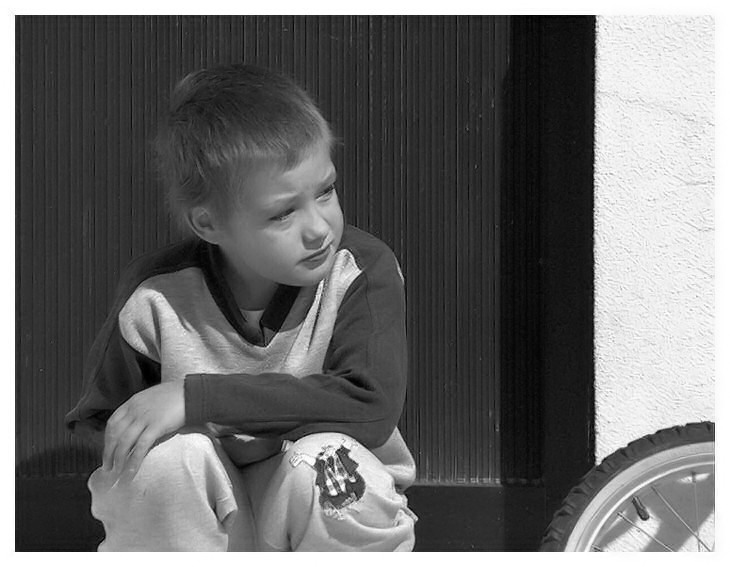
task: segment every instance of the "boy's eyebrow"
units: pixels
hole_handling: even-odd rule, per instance
[[[299,198],[299,193],[292,193],[273,197],[266,203],[266,208],[275,208],[294,201]],[[335,182],[337,177],[337,170],[333,167],[328,174],[319,185],[321,187],[328,186]]]
[[[323,183],[323,185],[328,185],[332,183],[336,180],[337,176],[337,169],[333,166],[332,168],[326,177]]]
[[[299,195],[297,192],[292,194],[279,196],[280,197],[274,197],[265,204],[265,209],[275,209],[295,201],[298,199]]]
[[[336,180],[337,176],[337,171],[335,167],[333,166],[328,172],[328,173],[320,184],[320,187],[325,186],[327,186],[331,184]]]

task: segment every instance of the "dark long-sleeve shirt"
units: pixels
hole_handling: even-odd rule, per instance
[[[385,244],[359,229],[346,227],[330,273],[316,286],[300,288],[281,285],[261,317],[259,333],[249,327],[222,275],[222,261],[218,248],[198,240],[171,246],[134,261],[122,277],[113,307],[90,352],[85,373],[84,392],[77,406],[65,418],[72,431],[101,431],[114,410],[136,392],[164,381],[184,379],[186,425],[210,425],[214,430],[240,434],[250,440],[294,440],[311,433],[326,431],[343,432],[375,451],[412,464],[412,459],[396,427],[403,407],[406,384],[405,300],[402,277],[395,256]]]

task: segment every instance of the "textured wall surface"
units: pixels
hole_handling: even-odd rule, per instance
[[[596,456],[598,460],[635,438],[665,426],[714,417],[714,22],[710,17],[604,17],[597,21],[595,220],[596,297]]]

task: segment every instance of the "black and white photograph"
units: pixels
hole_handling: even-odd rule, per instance
[[[711,12],[496,14],[122,15],[45,15],[14,13],[15,269],[15,552],[215,551],[406,552],[715,552],[716,196],[716,23]]]

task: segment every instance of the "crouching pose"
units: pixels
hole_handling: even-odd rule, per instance
[[[303,551],[410,551],[414,545],[414,518],[403,492],[415,479],[414,461],[397,428],[405,396],[407,371],[403,280],[394,253],[374,236],[345,224],[338,200],[330,128],[306,93],[284,76],[251,66],[235,65],[194,72],[182,80],[174,91],[170,114],[158,137],[157,152],[174,217],[189,231],[189,238],[137,259],[124,271],[111,312],[90,351],[82,397],[65,419],[70,429],[102,447],[102,466],[89,477],[93,515],[103,523],[106,536],[98,550]]]

